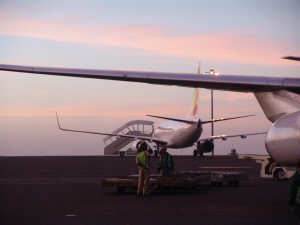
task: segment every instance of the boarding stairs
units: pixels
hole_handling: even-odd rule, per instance
[[[153,121],[143,120],[135,120],[128,122],[119,128],[112,132],[112,134],[133,135],[139,135],[151,137],[153,134],[154,130]],[[130,149],[123,150],[123,148],[130,144],[135,139],[130,138],[111,136],[104,136],[103,141],[106,145],[104,149],[104,155],[114,155],[126,152],[126,151],[130,152]]]

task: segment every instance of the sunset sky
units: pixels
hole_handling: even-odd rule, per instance
[[[300,77],[300,63],[281,59],[282,55],[300,55],[300,0],[226,0],[222,1],[218,0],[121,0],[42,0],[0,0],[0,63],[54,67],[109,69],[196,73],[199,60],[201,63],[201,71],[205,72],[212,68],[223,74]],[[186,114],[192,101],[193,89],[189,88],[99,80],[35,75],[5,72],[0,72],[0,156],[17,155],[102,155],[104,145],[101,136],[67,133],[58,130],[55,117],[55,111],[59,112],[62,124],[69,128],[103,132],[110,132],[132,119],[150,119],[144,115],[149,114],[180,118]],[[271,124],[266,119],[253,94],[215,91],[215,117],[228,117],[249,114],[257,114],[252,118],[244,119],[216,124],[215,134],[233,134],[245,132],[267,131]],[[216,141],[215,154],[228,154],[231,148],[236,148],[239,153],[266,154],[263,137],[250,137],[246,140],[234,139],[226,141]],[[210,119],[210,90],[200,89],[200,116],[202,120]],[[206,124],[203,137],[210,135],[210,127]],[[186,150],[176,150],[173,154],[184,154]],[[154,120],[157,124],[162,120]]]

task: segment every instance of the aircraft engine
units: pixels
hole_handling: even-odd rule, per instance
[[[266,139],[266,148],[270,155],[274,160],[282,165],[296,165],[298,160],[300,159],[300,111],[293,113],[286,116],[282,117],[273,123],[267,134]]]
[[[211,140],[207,140],[205,141],[201,143],[200,142],[200,146],[198,146],[199,150],[203,152],[204,153],[209,153],[213,151],[214,149],[214,144]]]

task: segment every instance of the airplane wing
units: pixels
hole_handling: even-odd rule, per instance
[[[198,121],[188,120],[173,118],[160,116],[152,115],[145,115],[147,116],[157,118],[169,120],[185,123],[189,124],[193,124],[198,123]],[[202,121],[201,123],[203,124],[207,123],[211,123],[216,122],[229,120],[243,118],[247,117],[256,116],[252,114],[252,115],[239,116],[235,117],[224,118],[214,119],[206,121]]]
[[[66,131],[80,133],[92,134],[101,135],[111,136],[127,138],[136,139],[145,140],[151,142],[159,143],[159,144],[163,145],[167,144],[166,142],[159,139],[146,136],[136,135],[117,134],[105,133],[100,132],[84,131],[80,130],[66,129],[61,127],[57,113],[56,115],[57,121],[59,129],[63,131]]]
[[[257,132],[255,133],[247,133],[243,134],[227,135],[220,135],[212,136],[204,138],[201,138],[197,141],[203,142],[201,141],[213,140],[218,139],[227,140],[229,138],[238,137],[243,138],[247,138],[247,136],[256,135],[260,135],[267,134],[267,132]]]
[[[215,76],[202,74],[178,73],[147,72],[127,71],[104,70],[82,69],[63,68],[51,67],[38,67],[14,65],[0,64],[0,70],[35,74],[39,74],[60,76],[84,78],[103,79],[146,83],[164,85],[173,85],[189,87],[199,87],[218,90],[223,90],[245,92],[252,92],[271,91],[284,89],[290,91],[300,94],[300,78],[277,77],[261,76],[224,75]]]
[[[300,61],[300,57],[294,56],[285,56],[287,57],[283,57],[283,59],[293,60],[298,61]]]

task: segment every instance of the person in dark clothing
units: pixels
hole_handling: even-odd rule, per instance
[[[167,148],[166,147],[162,147],[162,149],[160,151],[160,155],[158,165],[158,174],[161,170],[162,172],[162,176],[171,176],[173,171],[174,171],[174,165],[173,156],[167,152]]]
[[[290,179],[290,187],[289,200],[289,204],[291,208],[291,211],[296,214],[297,218],[297,224],[300,225],[300,160],[299,158],[297,165],[297,169],[295,173]]]

